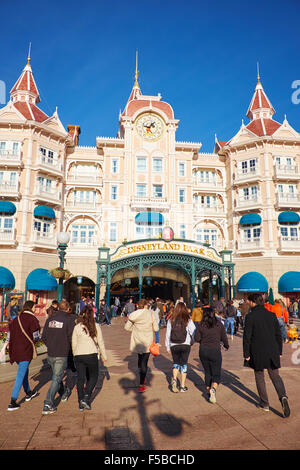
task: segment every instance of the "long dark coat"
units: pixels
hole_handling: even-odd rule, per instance
[[[279,323],[275,314],[269,311],[263,306],[254,306],[245,317],[245,322],[243,340],[243,348],[244,358],[250,357],[249,366],[255,370],[272,369],[276,369],[280,368],[280,356],[282,353],[282,338]]]

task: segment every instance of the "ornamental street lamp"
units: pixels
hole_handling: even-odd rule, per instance
[[[70,237],[69,233],[65,232],[61,232],[57,234],[58,250],[58,254],[60,262],[60,263],[59,267],[63,269],[64,267],[65,258],[66,254],[66,251]],[[62,299],[63,289],[63,278],[59,278],[58,293],[58,301],[59,303]]]

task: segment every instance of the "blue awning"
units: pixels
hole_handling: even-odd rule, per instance
[[[34,212],[34,216],[37,217],[45,217],[51,219],[55,219],[55,213],[53,209],[47,206],[40,205],[40,206],[35,207]]]
[[[16,208],[15,204],[9,201],[0,200],[0,213],[4,213],[12,215],[15,214],[16,210]]]
[[[10,270],[4,267],[0,266],[0,288],[13,289],[15,288],[15,280],[14,276]]]
[[[154,225],[163,225],[164,223],[164,219],[163,215],[157,212],[141,212],[136,215],[135,219],[135,223],[137,224]]]
[[[298,213],[290,211],[287,211],[280,213],[278,217],[278,222],[281,223],[299,223],[300,221],[300,217]]]
[[[260,215],[256,213],[249,213],[251,214],[247,214],[241,217],[240,221],[240,225],[247,225],[254,224],[258,225],[261,224],[262,220]]]
[[[249,272],[243,275],[242,275],[237,284],[237,291],[240,292],[268,292],[268,283],[265,277],[264,276],[257,272]]]
[[[57,290],[57,282],[55,278],[51,275],[49,273],[47,269],[38,268],[34,270],[27,276],[26,283],[26,289],[30,290],[47,291],[53,291]]]
[[[279,293],[292,292],[300,292],[300,272],[294,271],[291,271],[287,272],[281,276],[278,282],[278,291]]]

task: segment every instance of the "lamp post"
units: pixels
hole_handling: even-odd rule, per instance
[[[57,236],[58,248],[58,252],[60,263],[59,267],[63,269],[64,267],[65,258],[66,254],[66,251],[70,237],[69,233],[65,232],[59,232]],[[63,287],[63,278],[59,278],[58,293],[58,302],[62,301]]]

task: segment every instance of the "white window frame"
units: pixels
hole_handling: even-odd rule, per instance
[[[163,159],[160,157],[153,157],[152,162],[152,171],[155,173],[162,173],[163,171]],[[157,169],[154,163],[155,161],[159,161],[160,163],[159,167],[161,168]]]
[[[110,222],[109,225],[109,241],[112,242],[116,242],[117,240],[117,222]]]
[[[186,201],[186,189],[184,188],[179,188],[178,193],[179,204],[180,203],[185,203]]]
[[[179,227],[179,238],[184,239],[186,239],[186,225],[184,224],[180,224]]]
[[[147,172],[147,157],[143,156],[137,156],[136,159],[136,172],[140,173],[144,173]],[[138,162],[142,162],[140,161],[144,161],[144,163],[143,168],[140,168]]]
[[[147,184],[143,183],[136,183],[136,197],[143,197],[141,198],[147,197]],[[137,189],[141,188],[142,186],[144,189],[143,193],[141,194],[139,194],[139,190]]]
[[[111,173],[114,174],[118,174],[119,172],[119,158],[112,158],[111,163]]]
[[[185,177],[186,175],[186,162],[179,161],[178,164],[178,176],[181,177]],[[183,172],[182,170],[183,168]]]
[[[96,225],[92,224],[74,223],[76,224],[72,224],[70,229],[71,233],[71,244],[78,245],[88,246],[92,246],[94,244],[96,233]],[[77,237],[74,236],[77,231]],[[84,233],[84,238],[83,236]]]
[[[163,184],[153,184],[152,187],[152,194],[154,198],[162,198],[163,196]],[[159,194],[155,192],[155,188],[158,188],[156,187],[161,187],[161,195],[157,195]]]
[[[110,194],[110,198],[113,202],[114,201],[118,199],[118,185],[112,184],[111,187]]]

